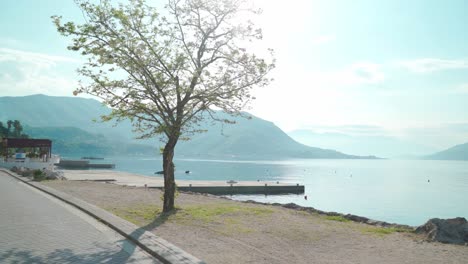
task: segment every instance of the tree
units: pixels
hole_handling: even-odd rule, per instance
[[[7,128],[5,127],[4,126],[2,122],[0,122],[0,138],[5,137],[7,137]]]
[[[220,109],[232,115],[240,115],[243,108],[252,100],[251,89],[255,86],[266,86],[271,80],[266,76],[275,65],[271,50],[267,53],[268,60],[260,58],[248,50],[251,42],[262,38],[261,30],[254,27],[252,21],[241,21],[238,15],[242,13],[257,14],[259,11],[248,7],[246,2],[241,0],[169,0],[162,12],[146,4],[144,0],[132,0],[126,5],[112,6],[109,0],[102,0],[98,5],[86,0],[77,1],[86,21],[83,25],[72,22],[63,23],[60,16],[52,17],[59,32],[65,36],[72,37],[72,43],[68,48],[75,51],[80,51],[88,60],[77,72],[92,81],[86,83],[80,82],[80,86],[73,94],[86,93],[99,97],[114,110],[110,115],[101,117],[104,121],[130,119],[142,139],[163,135],[164,146],[162,150],[164,179],[164,199],[163,212],[171,211],[174,207],[175,184],[173,159],[175,146],[179,140],[185,140],[193,133],[201,131],[196,127],[205,115],[214,118],[214,109]],[[217,121],[230,122],[227,118]]]
[[[22,134],[23,128],[20,122],[21,121],[15,120],[13,122],[13,128],[12,137],[17,138],[21,138]]]
[[[9,137],[12,135],[11,128],[13,124],[13,121],[12,120],[8,120],[7,123],[7,131],[6,136]]]
[[[4,137],[19,138],[28,138],[28,135],[22,133],[23,131],[23,127],[20,122],[21,121],[15,120],[8,120],[7,123],[7,127],[4,127],[3,123],[1,121],[0,124],[0,138]],[[13,127],[13,131],[11,131],[12,126]]]

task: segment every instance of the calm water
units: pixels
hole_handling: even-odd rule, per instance
[[[217,180],[270,180],[283,182],[304,184],[308,200],[304,200],[304,195],[236,195],[231,197],[240,200],[254,200],[264,202],[294,203],[327,211],[356,214],[374,219],[412,225],[420,225],[432,217],[447,218],[460,216],[468,218],[468,162],[462,161],[371,160],[297,160],[275,161],[236,161],[179,159],[175,161],[176,167],[176,179]],[[133,158],[116,157],[109,159],[116,163],[116,170],[132,172],[157,177],[153,172],[161,170],[161,163],[160,158]],[[191,174],[184,174],[185,170],[190,170]]]

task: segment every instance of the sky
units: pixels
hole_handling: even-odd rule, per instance
[[[248,111],[259,117],[273,122],[285,131],[308,129],[318,132],[333,132],[354,135],[372,135],[396,137],[440,149],[468,141],[468,30],[468,1],[416,0],[409,1],[385,0],[295,0],[285,1],[251,0],[264,11],[256,22],[263,30],[264,39],[258,46],[275,49],[277,68],[270,74],[275,80],[269,86],[254,91],[256,98]],[[80,78],[75,71],[83,59],[66,49],[68,40],[58,34],[50,19],[51,15],[62,15],[65,20],[82,21],[82,14],[72,0],[4,0],[0,5],[0,96],[19,96],[40,93],[50,95],[70,96]]]

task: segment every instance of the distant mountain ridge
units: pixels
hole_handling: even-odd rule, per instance
[[[179,142],[176,151],[185,155],[192,156],[202,156],[214,158],[219,156],[226,157],[233,157],[240,156],[250,158],[260,157],[267,158],[274,158],[280,156],[291,158],[335,158],[339,159],[348,158],[376,158],[374,157],[362,157],[351,155],[347,155],[334,150],[306,146],[295,141],[273,123],[251,115],[247,114],[252,119],[240,118],[242,117],[232,118],[236,123],[232,125],[227,124],[216,123],[212,125],[205,124],[204,126],[208,131],[204,133],[194,135],[189,141]],[[216,113],[219,115],[223,113]]]
[[[411,157],[415,158],[437,151],[434,148],[418,144],[389,136],[377,135],[351,135],[340,133],[320,133],[310,130],[301,129],[288,132],[288,135],[300,143],[310,146],[314,146],[324,148],[338,149],[341,151],[358,155],[376,155],[380,157],[390,158]]]
[[[136,135],[131,131],[131,125],[128,121],[113,127],[112,122],[108,123],[93,122],[92,119],[99,119],[101,115],[108,114],[111,110],[96,100],[77,97],[57,97],[42,95],[33,95],[21,97],[0,97],[0,120],[16,119],[29,126],[33,135],[39,135],[53,137],[59,130],[63,143],[78,142],[82,143],[91,142],[90,148],[105,152],[112,152],[113,143],[118,142],[122,145],[139,143],[147,148],[157,148],[161,143],[156,140],[138,141],[134,140]],[[208,132],[194,135],[191,140],[186,142],[180,141],[176,148],[176,155],[189,157],[228,158],[261,158],[265,159],[288,158],[334,158],[343,159],[366,158],[376,158],[372,156],[359,156],[349,155],[333,150],[306,146],[295,141],[271,122],[250,115],[252,119],[234,118],[236,125],[229,125],[217,123],[213,125],[208,121],[202,125],[201,129],[208,129]],[[76,133],[75,137],[66,135]],[[86,141],[86,137],[93,140]]]
[[[468,160],[468,142],[466,143],[457,145],[445,150],[424,157],[425,159],[436,160]]]
[[[53,140],[53,149],[54,153],[58,153],[63,156],[86,156],[90,155],[94,156],[130,154],[153,154],[157,152],[155,147],[122,142],[106,138],[103,134],[94,134],[75,127],[32,127],[26,126],[24,129],[26,133],[33,138],[47,138]]]
[[[109,114],[111,110],[96,100],[76,97],[57,97],[38,94],[29,96],[15,97],[0,97],[0,120],[20,120],[22,124],[25,124],[31,127],[75,127],[91,133],[102,133],[109,137],[130,139],[129,131],[131,131],[131,126],[129,122],[123,123],[118,125],[119,129],[111,129],[113,126],[112,122],[106,123],[92,121],[99,120],[101,115]]]

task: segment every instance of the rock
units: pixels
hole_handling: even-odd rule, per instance
[[[294,209],[298,209],[302,207],[294,203],[286,203],[288,204],[284,204],[283,207],[285,208]]]
[[[46,173],[46,178],[52,180],[61,180],[65,179],[63,171],[59,171],[55,170],[54,171],[48,170],[44,170],[45,175]]]
[[[461,217],[450,219],[439,219],[437,218],[431,219],[423,225],[418,227],[416,230],[416,233],[425,234],[429,241],[436,241],[444,243],[457,244],[463,245],[468,242],[468,223],[466,219]]]
[[[356,215],[348,214],[344,216],[346,218],[352,221],[358,222],[360,223],[364,223],[368,221],[369,221],[369,219],[365,217],[358,216]]]

